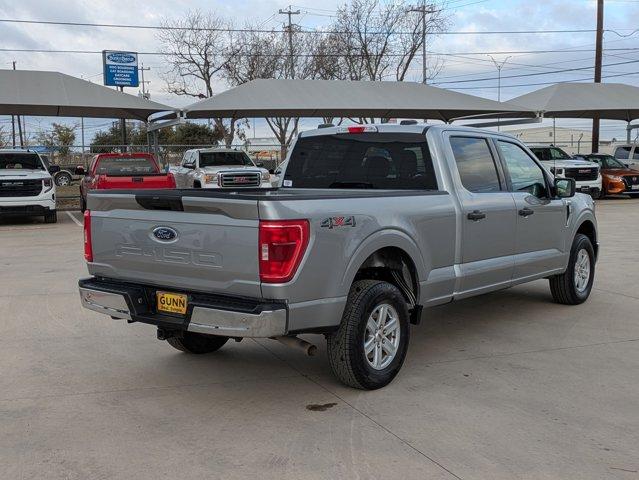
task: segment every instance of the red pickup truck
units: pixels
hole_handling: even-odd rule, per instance
[[[154,156],[148,153],[105,153],[94,156],[87,171],[82,167],[76,167],[75,175],[83,175],[80,185],[81,201],[81,211],[86,211],[88,191],[95,189],[154,189],[175,188],[176,184],[173,174],[162,172]]]

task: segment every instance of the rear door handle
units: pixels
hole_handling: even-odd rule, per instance
[[[518,212],[520,216],[527,217],[534,214],[534,210],[531,209],[527,207],[524,208],[519,210]]]
[[[478,221],[483,219],[486,218],[486,214],[483,212],[479,210],[474,210],[474,211],[467,214],[467,218],[470,220],[474,221]]]

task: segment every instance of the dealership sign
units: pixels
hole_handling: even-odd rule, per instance
[[[103,57],[103,67],[104,85],[108,86],[135,87],[139,87],[138,68],[138,54],[135,52],[128,52],[104,50],[102,53]]]

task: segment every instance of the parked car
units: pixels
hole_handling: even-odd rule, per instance
[[[597,154],[586,155],[585,158],[590,161],[600,164],[603,181],[602,196],[613,194],[625,194],[634,197],[639,196],[639,170],[630,168],[625,164],[611,155],[595,153]]]
[[[187,150],[179,166],[171,167],[170,171],[175,175],[177,188],[271,188],[270,175],[267,169],[255,164],[246,153],[231,149],[217,148]]]
[[[633,144],[629,144],[619,145],[615,147],[613,155],[616,159],[621,161],[626,164],[630,167],[639,169],[639,144],[631,143]]]
[[[55,223],[57,219],[55,193],[55,186],[52,176],[57,170],[55,166],[47,166],[37,152],[26,150],[0,150],[0,217],[11,216],[43,216],[46,223]]]
[[[559,147],[544,145],[529,145],[530,149],[543,163],[556,178],[575,178],[577,191],[590,194],[594,198],[599,198],[601,194],[602,184],[602,179],[598,164],[590,161],[584,160],[583,156],[571,156]]]
[[[176,185],[173,174],[161,171],[158,163],[153,155],[148,153],[103,153],[94,156],[90,163],[88,172],[81,166],[76,167],[75,174],[84,176],[79,184],[81,197],[80,204],[82,212],[86,210],[88,192],[96,190],[121,189],[173,189]]]
[[[508,134],[450,125],[380,125],[333,127],[300,133],[291,151],[281,188],[268,190],[195,191],[186,190],[121,193],[97,192],[90,196],[85,219],[85,255],[91,277],[78,282],[82,305],[108,316],[157,326],[159,337],[182,352],[205,353],[220,349],[230,338],[267,337],[312,350],[297,334],[318,332],[327,338],[329,363],[335,375],[348,386],[371,390],[388,384],[400,370],[408,347],[411,325],[421,322],[422,309],[548,277],[555,302],[573,305],[586,301],[592,288],[598,247],[593,199],[575,191],[575,179],[553,177],[524,145]]]
[[[271,173],[271,183],[273,187],[280,187],[282,183],[283,178],[283,174],[285,170],[289,160],[285,160],[277,166]]]

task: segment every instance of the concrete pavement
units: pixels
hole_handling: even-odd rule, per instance
[[[587,303],[575,308],[552,304],[546,280],[426,311],[422,325],[413,329],[408,358],[402,372],[388,388],[368,393],[343,387],[330,374],[322,336],[307,336],[321,348],[317,357],[308,358],[271,340],[231,342],[215,354],[200,357],[182,354],[156,339],[152,326],[115,321],[81,308],[75,282],[86,273],[82,256],[82,229],[63,213],[55,226],[32,221],[0,222],[0,479],[156,479],[160,478],[281,479],[386,479],[639,478],[639,253],[635,247],[639,229],[639,200],[610,200],[597,203],[602,245],[593,295]]]

